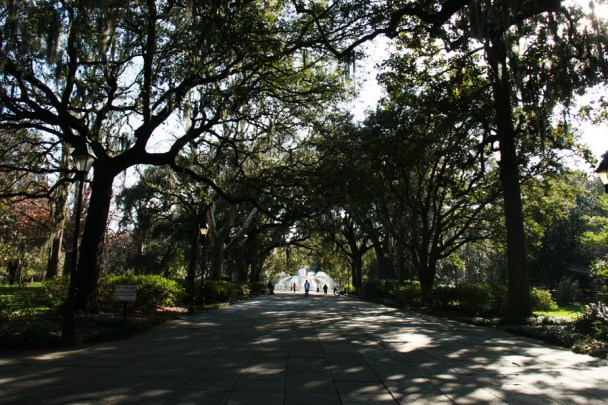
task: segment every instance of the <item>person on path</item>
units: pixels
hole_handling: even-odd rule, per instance
[[[292,286],[293,290],[293,292],[296,292],[296,283],[294,282]]]
[[[325,285],[323,287],[324,294],[327,295],[328,287],[325,283]]]
[[[267,286],[268,288],[268,294],[274,294],[274,286],[271,281],[269,281]]]
[[[310,284],[308,280],[307,279],[304,285],[305,293],[305,297],[308,297],[309,296]]]

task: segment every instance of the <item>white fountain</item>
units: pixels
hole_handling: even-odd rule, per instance
[[[304,291],[304,285],[306,280],[308,280],[311,286],[311,291],[316,291],[317,287],[322,293],[323,286],[327,284],[328,292],[332,293],[336,283],[328,274],[322,271],[317,272],[309,271],[306,268],[298,269],[298,274],[294,276],[284,275],[275,284],[275,290],[282,291],[290,291],[294,283],[296,284],[296,291]]]

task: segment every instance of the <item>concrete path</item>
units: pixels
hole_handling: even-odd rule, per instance
[[[428,404],[447,403],[470,404],[585,404],[608,403],[608,362],[505,333],[372,304],[355,299],[313,294],[306,299],[299,293],[258,297],[221,310],[211,311],[168,323],[136,338],[68,351],[0,353],[0,404],[91,404],[114,403],[169,404],[314,404]]]

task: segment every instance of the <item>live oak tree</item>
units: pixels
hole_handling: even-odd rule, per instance
[[[303,45],[311,44],[280,2],[244,1],[240,2],[191,0],[160,2],[151,0],[134,2],[112,1],[101,2],[48,0],[37,2],[4,2],[0,9],[1,40],[0,45],[0,125],[7,130],[28,129],[44,136],[47,171],[65,172],[65,168],[53,162],[59,160],[62,145],[88,144],[96,157],[92,175],[89,211],[82,238],[78,270],[76,306],[86,310],[93,295],[100,273],[101,254],[109,209],[113,195],[112,186],[117,175],[137,165],[167,165],[182,171],[177,159],[185,146],[198,142],[222,141],[222,133],[216,131],[218,125],[247,102],[252,94],[265,94],[272,98],[297,98],[300,93],[311,93],[320,85],[312,69],[319,57],[319,52],[311,52],[306,62],[296,66],[291,62]],[[216,187],[211,179],[207,179],[210,187]]]
[[[323,172],[327,174],[326,184],[333,184],[333,201],[342,213],[345,247],[353,259],[353,281],[360,287],[360,253],[374,246],[378,276],[382,280],[392,273],[389,255],[407,256],[412,263],[426,298],[430,297],[439,261],[448,257],[465,244],[483,240],[492,234],[487,221],[495,221],[500,211],[492,207],[500,195],[497,172],[491,149],[483,146],[483,139],[492,133],[492,108],[488,85],[477,62],[466,57],[462,60],[439,57],[440,49],[433,45],[425,45],[392,58],[381,78],[389,96],[360,126],[342,125],[341,131],[334,131],[318,148],[324,157]],[[401,278],[406,272],[400,269]]]
[[[247,117],[233,111],[221,126],[221,132],[224,142],[202,142],[188,147],[189,156],[182,157],[189,160],[188,177],[181,173],[172,174],[157,168],[147,170],[139,183],[125,191],[123,201],[127,212],[137,234],[147,233],[145,229],[153,229],[164,222],[164,216],[175,215],[175,219],[169,222],[183,229],[178,233],[192,240],[189,262],[191,268],[195,261],[195,250],[198,245],[198,225],[204,222],[208,227],[206,251],[210,259],[209,277],[214,280],[229,277],[242,281],[259,279],[260,265],[274,247],[295,242],[294,234],[289,231],[294,226],[305,231],[307,218],[314,218],[323,208],[323,190],[319,189],[311,179],[310,172],[319,159],[309,151],[310,125],[324,115],[316,110],[316,102],[309,97],[302,96],[295,102],[262,102],[254,95],[244,107],[251,112]],[[206,179],[213,182],[213,187],[197,182],[192,179]],[[305,112],[295,114],[289,111],[303,107]],[[224,262],[227,257],[229,267],[225,269]],[[314,98],[323,95],[321,90]],[[158,205],[166,208],[154,209]]]
[[[350,281],[356,289],[360,289],[363,281],[363,257],[371,248],[369,229],[373,224],[371,208],[377,196],[376,179],[362,153],[361,138],[354,136],[357,129],[350,114],[335,114],[332,118],[331,124],[320,128],[314,139],[313,149],[319,163],[312,172],[312,196],[323,196],[327,201],[324,213],[311,228],[327,237],[335,247],[339,256],[347,262],[350,268]]]
[[[3,238],[6,242],[5,246],[12,246],[12,251],[20,250],[17,256],[24,256],[26,251],[30,252],[30,256],[45,257],[45,251],[49,251],[46,274],[46,279],[55,276],[59,270],[59,264],[63,226],[65,220],[68,183],[53,188],[48,176],[49,172],[40,164],[45,151],[42,147],[43,142],[38,134],[23,130],[0,132],[0,194],[3,210],[0,226],[3,231]],[[11,253],[2,255],[8,257],[14,255]],[[23,257],[16,260],[23,263]]]
[[[605,23],[594,16],[588,17],[577,7],[566,9],[560,0],[537,1],[533,0],[482,1],[466,0],[447,0],[439,3],[425,0],[408,2],[397,1],[373,2],[345,0],[326,3],[294,1],[297,11],[308,18],[322,37],[324,46],[338,56],[347,60],[352,57],[357,46],[378,36],[410,38],[410,46],[416,47],[421,33],[428,33],[431,37],[445,42],[448,50],[469,52],[482,51],[492,86],[496,131],[495,137],[500,154],[500,176],[503,190],[506,231],[509,302],[509,313],[517,317],[530,314],[528,269],[517,150],[518,140],[530,133],[521,133],[517,122],[520,117],[524,118],[543,142],[550,137],[549,122],[556,106],[563,104],[567,113],[568,100],[576,93],[605,79]]]
[[[393,57],[388,69],[381,79],[386,86],[389,97],[365,122],[362,135],[366,139],[363,149],[367,152],[378,183],[384,184],[384,191],[379,194],[382,214],[388,230],[407,250],[418,275],[424,297],[429,298],[434,282],[439,261],[448,257],[466,244],[484,240],[491,235],[487,222],[496,220],[497,211],[491,208],[500,195],[496,167],[489,148],[479,146],[492,129],[492,109],[487,97],[488,86],[474,60],[443,59],[437,46],[427,45],[416,51]]]
[[[553,176],[537,179],[524,186],[523,191],[527,202],[525,208],[526,228],[533,231],[534,239],[530,250],[531,262],[530,271],[531,281],[537,285],[555,286],[563,277],[585,277],[584,269],[588,268],[591,262],[600,255],[591,247],[581,242],[580,238],[589,228],[586,218],[599,212],[599,203],[603,196],[597,188],[597,184],[585,173],[577,171],[562,171]]]

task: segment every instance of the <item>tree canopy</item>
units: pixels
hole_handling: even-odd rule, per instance
[[[505,252],[511,315],[528,314],[529,255],[537,259],[550,244],[546,230],[567,218],[575,203],[549,215],[538,208],[552,199],[569,198],[583,186],[559,180],[564,172],[557,149],[576,148],[570,106],[573,97],[606,80],[606,21],[562,1],[370,1],[348,0],[301,2],[199,0],[107,2],[45,0],[41,1],[4,1],[0,7],[0,162],[2,197],[46,199],[54,209],[48,215],[49,243],[58,253],[65,223],[68,185],[77,179],[67,157],[76,147],[88,146],[95,156],[78,270],[78,308],[89,307],[105,260],[112,260],[115,271],[150,271],[195,277],[200,224],[209,226],[209,277],[259,281],[265,260],[273,260],[273,250],[301,247],[333,264],[319,249],[334,245],[336,254],[349,261],[352,283],[359,288],[365,277],[400,278],[414,274],[428,293],[437,279],[443,262],[457,263],[461,252]],[[355,123],[345,106],[356,89],[356,67],[362,56],[359,46],[380,35],[392,39],[394,47],[380,80],[388,95],[363,122]],[[119,174],[135,178],[118,196],[124,222],[107,233]],[[103,255],[104,244],[125,250],[130,237],[137,253],[119,265],[119,255]],[[541,186],[556,191],[543,196]]]

